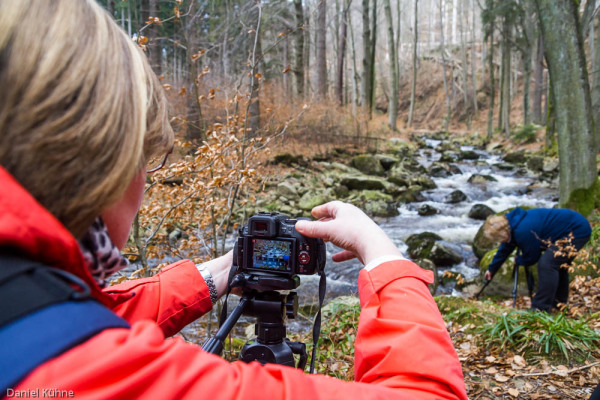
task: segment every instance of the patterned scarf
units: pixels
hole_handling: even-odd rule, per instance
[[[97,217],[92,225],[79,241],[79,245],[89,270],[96,281],[101,288],[106,287],[106,278],[129,265],[129,261],[122,256],[118,248],[111,242],[106,226],[101,217]]]

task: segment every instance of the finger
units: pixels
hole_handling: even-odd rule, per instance
[[[314,207],[311,212],[314,218],[318,219],[325,218],[335,218],[339,207],[342,202],[338,201],[333,201]]]
[[[328,240],[328,232],[327,226],[330,222],[312,221],[301,220],[297,221],[295,227],[298,232],[303,235],[314,238],[320,238]]]
[[[353,252],[346,250],[334,254],[331,259],[335,262],[340,262],[350,260],[356,258],[356,256]]]

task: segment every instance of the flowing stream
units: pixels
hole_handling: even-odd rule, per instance
[[[443,243],[459,252],[465,261],[448,268],[454,272],[460,272],[467,280],[476,277],[479,273],[476,258],[471,247],[472,242],[483,221],[469,218],[468,214],[474,204],[483,204],[498,212],[517,206],[525,206],[551,208],[556,204],[557,189],[546,183],[539,182],[538,175],[518,166],[510,170],[500,157],[468,146],[463,146],[460,150],[476,152],[480,158],[476,160],[465,160],[452,163],[458,167],[462,173],[442,178],[432,177],[438,188],[422,192],[426,201],[404,204],[399,207],[399,216],[380,221],[380,226],[401,250],[406,254],[407,246],[404,241],[412,234],[424,232],[434,232],[443,238]],[[335,297],[340,294],[356,292],[357,288],[356,283],[361,264],[355,260],[339,263],[331,263],[331,255],[337,251],[332,244],[328,244],[328,261],[326,271],[328,278],[328,297]],[[442,154],[435,150],[441,141],[433,140],[426,140],[427,148],[420,150],[418,162],[426,168],[439,159]],[[443,202],[448,194],[457,189],[466,194],[467,200],[454,204]],[[472,184],[467,181],[473,174],[489,175],[496,179],[485,184]],[[420,216],[417,211],[424,203],[439,210],[437,214],[430,216]],[[315,293],[316,277],[302,277],[309,287],[309,291]],[[438,288],[443,293],[460,294],[449,288]],[[438,268],[440,277],[445,269]]]

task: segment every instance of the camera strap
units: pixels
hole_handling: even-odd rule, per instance
[[[324,301],[326,290],[326,276],[324,270],[319,269],[318,274],[319,272],[320,277],[319,284],[319,308],[314,320],[313,329],[313,347],[311,357],[310,369],[310,373],[313,374],[314,370],[316,351],[320,334],[321,326],[321,314],[322,306]]]

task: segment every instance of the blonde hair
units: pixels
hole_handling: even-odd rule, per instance
[[[104,209],[121,198],[133,177],[150,157],[166,153],[173,144],[173,133],[168,121],[166,100],[161,86],[142,52],[94,0],[36,0],[24,1],[0,0],[0,162],[31,194],[78,238]]]
[[[510,227],[507,218],[504,216],[489,216],[486,220],[483,226],[483,233],[485,237],[494,242],[507,242],[510,238]]]

